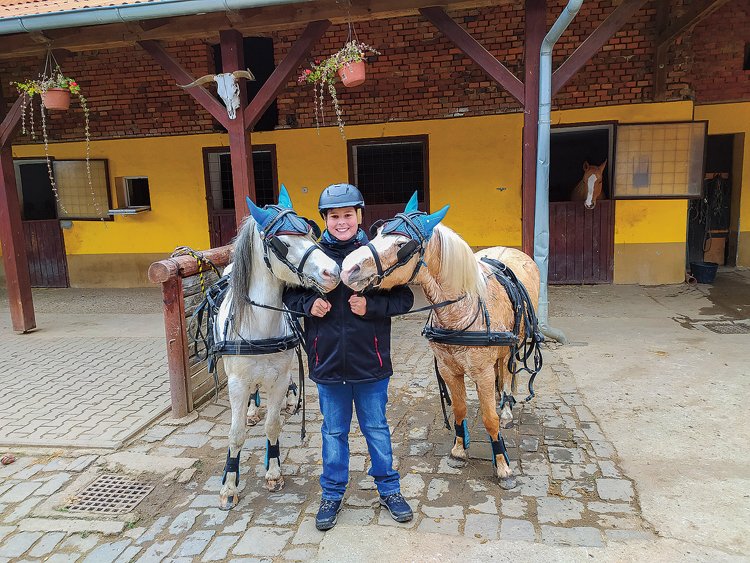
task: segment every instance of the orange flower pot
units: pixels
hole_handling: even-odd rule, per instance
[[[351,88],[360,85],[365,82],[365,62],[363,61],[346,63],[338,70],[338,74],[341,79],[344,86]]]
[[[51,88],[41,94],[43,105],[50,110],[68,110],[70,105],[70,92],[68,89],[60,88]]]

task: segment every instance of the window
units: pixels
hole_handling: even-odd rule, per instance
[[[706,122],[687,122],[683,123],[672,123],[618,126],[615,166],[615,198],[687,198],[700,197],[702,192]]]
[[[235,206],[230,152],[220,149],[205,149],[205,153],[210,204],[212,211],[232,210]],[[275,145],[258,145],[253,147],[253,163],[255,183],[256,199],[255,203],[261,207],[268,204],[275,204],[277,190]]]
[[[151,203],[150,199],[149,182],[147,177],[137,176],[131,177],[116,177],[115,180],[117,209],[113,209],[109,211],[109,215],[128,215],[150,210]]]
[[[745,45],[745,48],[743,70],[748,71],[750,71],[750,43],[749,43]]]
[[[380,141],[350,141],[351,166],[353,183],[360,189],[368,206],[406,203],[414,191],[418,191],[418,200],[424,203],[427,180],[427,147],[426,136]]]
[[[91,186],[88,181],[85,161],[69,160],[54,160],[53,165],[54,176],[57,186],[58,198],[58,217],[62,219],[101,219],[108,218],[108,212],[110,205],[108,171],[106,160],[93,160],[89,161],[91,177]]]
[[[551,202],[561,202],[570,201],[573,190],[582,179],[584,175],[583,167],[586,162],[594,166],[598,166],[605,162],[611,163],[614,132],[614,124],[587,124],[552,128],[551,133],[549,185],[549,196]],[[611,167],[608,163],[604,170],[602,199],[611,199]]]

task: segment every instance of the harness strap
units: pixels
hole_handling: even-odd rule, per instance
[[[240,462],[240,454],[241,448],[237,453],[237,457],[231,457],[231,449],[228,449],[227,458],[222,478],[222,485],[225,484],[228,473],[234,472],[236,474],[235,481],[235,486],[239,486],[240,476],[239,464]]]
[[[315,250],[319,247],[315,244],[313,244],[307,249],[303,255],[297,268],[300,273],[302,273],[305,264],[307,260],[314,250]]]
[[[372,243],[368,242],[365,246],[370,250],[374,260],[377,272],[378,277],[380,280],[383,276],[384,270],[383,272],[382,264],[379,257],[378,253]]]
[[[276,444],[272,445],[268,439],[267,441],[266,447],[265,466],[266,470],[268,470],[270,465],[270,459],[279,459],[280,455],[280,449],[278,439]],[[280,460],[279,463],[280,466]]]
[[[446,409],[446,405],[451,406],[452,404],[447,386],[439,371],[436,358],[434,356],[434,368],[439,388],[442,410],[444,418],[444,424],[446,429],[450,429],[450,425]]]

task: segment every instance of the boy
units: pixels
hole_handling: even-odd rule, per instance
[[[327,530],[335,526],[349,476],[349,449],[348,438],[354,405],[360,427],[366,440],[372,463],[369,473],[375,480],[382,505],[387,507],[395,521],[404,522],[412,519],[411,508],[400,493],[399,473],[393,469],[391,438],[386,416],[388,378],[393,374],[390,356],[390,316],[408,312],[414,300],[411,290],[404,285],[387,292],[369,292],[365,295],[358,295],[342,283],[323,298],[313,291],[300,288],[290,288],[285,291],[283,301],[290,310],[310,315],[305,322],[305,336],[311,379],[318,384],[319,400],[322,415],[323,471],[321,476],[322,498],[316,518],[316,529]],[[360,227],[364,202],[360,191],[351,184],[334,184],[324,189],[319,200],[319,210],[327,225],[319,243],[325,253],[340,265],[348,254],[369,241]]]

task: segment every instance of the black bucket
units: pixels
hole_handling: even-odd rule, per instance
[[[690,265],[692,274],[698,283],[709,284],[714,282],[718,267],[718,263],[708,262],[691,262]]]

